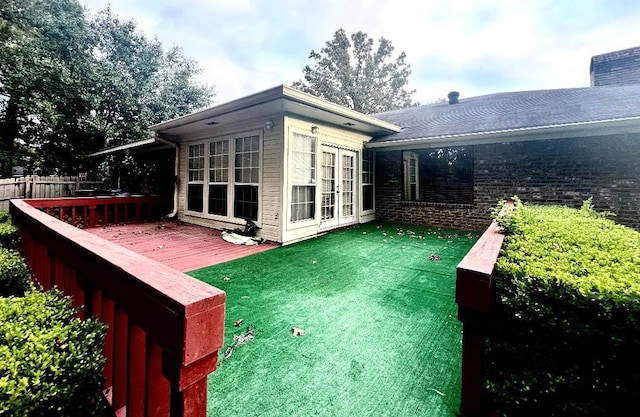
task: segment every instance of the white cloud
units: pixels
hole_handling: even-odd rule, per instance
[[[177,44],[183,47],[187,55],[196,59],[204,69],[203,80],[217,87],[217,103],[231,100],[283,83],[289,83],[302,77],[302,67],[311,63],[308,58],[311,49],[320,50],[338,28],[344,28],[349,34],[361,29],[376,40],[382,36],[392,41],[397,53],[404,51],[412,68],[411,87],[417,89],[416,99],[427,102],[446,95],[449,90],[458,89],[463,97],[502,91],[585,86],[589,83],[589,60],[592,55],[634,46],[640,42],[640,11],[632,0],[588,0],[576,2],[545,0],[514,1],[506,0],[409,1],[397,0],[319,0],[311,1],[289,0],[181,0],[132,1],[128,0],[86,0],[95,11],[111,3],[114,11],[122,17],[135,19],[148,35],[156,34],[165,45]]]

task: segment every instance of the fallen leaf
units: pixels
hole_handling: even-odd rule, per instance
[[[225,281],[230,281],[230,278],[227,276],[226,276],[222,279]]]
[[[433,261],[437,261],[441,260],[441,257],[439,255],[433,254],[429,256],[429,260]]]
[[[295,328],[297,327],[292,327],[292,334],[294,337],[303,336],[305,332],[303,329]]]
[[[234,321],[233,325],[236,327],[238,327],[242,324],[243,320],[244,319],[239,319],[235,321]]]

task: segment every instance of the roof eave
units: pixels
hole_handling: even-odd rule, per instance
[[[150,138],[110,148],[104,149],[100,151],[87,155],[89,157],[94,157],[111,154],[117,152],[127,150],[142,149],[146,148],[151,149],[164,149],[178,146],[177,144],[168,140],[154,136]]]
[[[284,85],[276,87],[238,99],[220,105],[207,108],[188,115],[183,116],[154,125],[149,128],[153,131],[159,132],[212,118],[218,116],[252,107],[280,99],[285,99],[331,113],[365,124],[376,127],[389,133],[397,133],[401,131],[401,127],[344,107]]]
[[[392,133],[399,133],[402,129],[401,127],[374,117],[359,112],[314,96],[312,95],[287,86],[283,86],[283,95],[287,98],[312,107],[322,110],[362,123],[377,127]]]
[[[381,151],[388,150],[395,150],[449,146],[456,146],[475,145],[556,139],[575,137],[588,137],[632,133],[640,133],[640,116],[596,121],[580,122],[560,125],[540,126],[516,129],[435,136],[404,139],[392,141],[370,142],[364,145],[368,148],[373,148]]]

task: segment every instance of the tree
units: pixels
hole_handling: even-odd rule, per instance
[[[403,52],[394,59],[392,55],[394,48],[389,40],[381,37],[374,52],[374,40],[361,31],[352,34],[349,39],[343,29],[339,29],[319,52],[312,50],[309,57],[315,60],[314,68],[307,65],[303,70],[304,79],[293,83],[293,87],[327,100],[366,114],[371,114],[418,105],[412,101],[411,96],[416,92],[405,90],[411,70],[410,65],[405,62],[406,54]]]
[[[96,15],[90,24],[96,40],[93,51],[99,70],[95,84],[101,93],[96,102],[96,123],[100,124],[103,144],[110,147],[149,138],[149,126],[170,119],[192,112],[209,104],[215,93],[211,87],[197,83],[193,78],[201,71],[197,63],[184,55],[181,48],[174,46],[165,52],[158,39],[149,39],[138,31],[135,21],[122,20],[108,9]],[[150,176],[158,177],[152,160],[135,157],[130,153],[105,158],[99,168],[103,177],[118,185],[133,189],[148,181]]]
[[[59,154],[70,153],[72,138],[76,136],[75,131],[82,123],[83,117],[88,115],[88,95],[84,75],[87,71],[88,57],[85,51],[89,38],[82,7],[74,0],[28,0],[24,1],[2,0],[0,11],[0,161],[3,176],[10,175],[12,166],[18,164],[33,166],[50,159],[47,151],[55,148]]]
[[[184,56],[180,48],[174,47],[165,52],[158,39],[149,39],[138,30],[135,22],[122,20],[107,8],[91,18],[77,0],[0,0],[0,166],[3,176],[10,175],[12,165],[24,165],[29,172],[45,174],[73,174],[84,171],[97,172],[99,161],[88,159],[87,155],[109,145],[118,145],[149,137],[149,125],[193,111],[209,104],[214,94],[213,89],[194,80],[200,69],[196,62]]]

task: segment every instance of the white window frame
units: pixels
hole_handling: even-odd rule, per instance
[[[262,131],[250,131],[213,137],[188,144],[186,169],[187,187],[185,191],[185,201],[184,206],[185,214],[196,217],[237,224],[245,224],[245,219],[235,217],[235,185],[242,185],[257,186],[257,209],[256,220],[251,220],[261,227],[262,197],[263,142]],[[218,181],[211,181],[211,176],[215,169],[211,165],[211,144],[215,142],[228,141],[227,194],[227,215],[209,214],[209,186],[226,183]],[[258,149],[254,154],[248,155],[251,165],[250,169],[257,170],[253,178],[248,178],[248,182],[240,175],[240,181],[236,181],[236,138],[258,137]],[[198,146],[204,146],[204,156],[203,179],[198,181],[191,180],[190,172],[194,172],[189,163],[189,148]],[[203,205],[202,212],[188,209],[188,184],[201,184],[203,188]],[[249,172],[249,176],[254,173]]]
[[[234,147],[233,148],[234,161],[233,174],[233,217],[237,219],[242,217],[236,217],[235,210],[237,196],[235,192],[235,187],[240,186],[256,187],[257,198],[256,205],[256,218],[252,221],[257,222],[260,217],[260,177],[262,153],[261,144],[262,140],[260,134],[238,134],[233,136]],[[238,139],[244,142],[248,139],[253,143],[255,137],[257,144],[257,149],[251,149],[248,151],[242,150],[238,151]],[[249,165],[244,165],[245,161],[249,161]],[[242,162],[238,167],[238,160]]]
[[[375,167],[375,150],[364,148],[361,153],[361,214],[369,214],[375,211],[375,177],[374,173]],[[373,201],[372,206],[370,209],[365,210],[364,206],[365,194],[364,192],[365,186],[371,187],[372,197]],[[366,173],[370,182],[366,182]]]
[[[185,209],[190,212],[203,214],[205,207],[204,195],[205,181],[206,146],[201,143],[189,145],[187,149],[187,187],[185,191],[186,195],[185,204]],[[202,211],[189,210],[189,188],[193,185],[198,185],[202,186]]]
[[[403,151],[403,201],[419,201],[419,156],[417,153],[409,151]],[[411,199],[411,188],[413,184],[415,187],[415,199]]]
[[[317,176],[318,142],[317,137],[296,132],[292,132],[290,138],[290,170],[289,177],[291,182],[289,188],[290,194],[288,222],[293,225],[309,222],[315,222],[317,215]],[[300,205],[311,205],[310,217],[295,219],[296,207]],[[294,195],[302,188],[312,188],[310,197],[311,199],[300,202],[295,200]],[[307,165],[302,166],[297,163],[303,162]],[[306,149],[310,143],[310,150]]]
[[[231,143],[230,145],[231,140],[227,137],[222,138],[216,138],[208,142],[208,167],[207,171],[208,175],[207,196],[207,214],[214,216],[220,216],[227,217],[229,214],[229,201],[232,194],[230,188]],[[225,199],[226,205],[225,210],[225,214],[216,213],[212,213],[210,205],[211,191],[211,186],[222,186],[223,184],[226,188],[226,195]],[[220,153],[218,147],[222,148]],[[212,148],[216,148],[214,153]],[[222,164],[221,168],[218,164]]]

